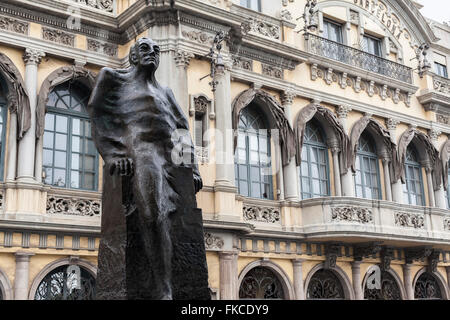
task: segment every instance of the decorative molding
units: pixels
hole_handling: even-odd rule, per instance
[[[409,227],[417,229],[424,229],[425,227],[425,216],[422,214],[418,213],[418,214],[406,212],[396,212],[395,215],[395,225],[403,227]]]
[[[353,250],[353,254],[355,261],[361,261],[364,257],[376,255],[377,253],[381,251],[382,247],[380,242],[371,242],[369,243],[365,243],[354,245]]]
[[[268,76],[273,77],[279,79],[283,79],[284,77],[284,72],[282,68],[278,68],[270,65],[262,64],[262,74]]]
[[[0,16],[0,30],[9,31],[21,34],[28,35],[29,29],[29,23],[15,19],[3,16]]]
[[[357,207],[335,207],[331,209],[333,214],[331,215],[332,221],[337,222],[343,221],[346,222],[355,222],[365,224],[373,222],[373,214],[371,210],[367,208]]]
[[[287,9],[282,9],[280,13],[280,18],[283,20],[290,21],[294,20],[293,19],[291,12]]]
[[[103,11],[112,13],[114,9],[114,0],[70,0],[73,2],[90,7],[91,8],[97,9]]]
[[[251,71],[253,71],[253,61],[249,59],[247,59],[234,55],[232,57],[232,62],[233,68],[237,68],[246,70]]]
[[[337,243],[327,243],[325,246],[325,254],[326,258],[324,264],[324,268],[327,269],[331,269],[336,267],[336,263],[337,259],[341,252],[341,244]]]
[[[182,36],[192,41],[202,44],[212,45],[214,40],[214,36],[213,36],[201,31],[194,31],[196,30],[188,31],[184,31],[186,30],[182,31]]]
[[[380,252],[381,266],[381,270],[385,271],[389,271],[391,262],[394,258],[394,248],[386,246],[383,246]]]
[[[428,268],[427,266],[428,272],[429,272],[433,273],[437,271],[437,266],[439,262],[440,256],[442,252],[441,250],[433,249],[433,250],[429,256],[428,257]]]
[[[445,218],[444,221],[444,230],[446,231],[450,231],[450,218]]]
[[[407,264],[411,264],[416,260],[422,260],[428,257],[433,251],[433,249],[429,246],[425,246],[423,247],[422,247],[405,248],[405,261]]]
[[[206,249],[210,249],[208,250],[215,249],[222,249],[224,246],[224,241],[221,237],[215,236],[212,234],[208,232],[205,232],[204,235],[205,245]]]
[[[293,104],[293,100],[296,96],[296,94],[292,92],[288,91],[284,91],[280,94],[280,98],[281,104],[282,106],[291,105]]]
[[[348,87],[352,87],[356,93],[365,92],[371,97],[375,95],[379,95],[383,101],[390,97],[394,103],[397,104],[401,101],[405,103],[409,108],[411,101],[411,93],[402,90],[398,88],[391,88],[384,84],[378,84],[372,80],[364,80],[359,76],[352,75],[347,72],[337,72],[332,68],[319,66],[317,63],[310,64],[311,76],[311,80],[314,81],[319,78],[324,80],[327,85],[331,85],[333,83],[338,83],[343,90]]]
[[[106,43],[108,42],[103,42],[96,40],[87,38],[87,50],[99,53],[104,54],[111,57],[117,57],[118,53],[118,47],[116,44]]]
[[[449,79],[435,75],[433,75],[433,86],[434,90],[439,92],[442,93],[450,95],[450,79]]]
[[[268,223],[280,223],[281,219],[280,208],[258,206],[247,204],[243,204],[243,216],[245,221],[263,222]]]
[[[276,40],[280,40],[281,36],[280,26],[272,24],[268,22],[251,17],[247,20],[241,23],[240,30],[244,36],[250,33],[252,33],[258,36],[263,36],[272,39]]]
[[[386,126],[388,130],[396,130],[397,127],[400,122],[399,120],[393,118],[389,118],[387,119],[386,120]]]
[[[49,214],[57,214],[70,215],[81,216],[100,217],[101,213],[101,203],[99,200],[64,198],[53,196],[48,196],[47,200],[46,213]]]
[[[336,113],[339,119],[346,119],[348,115],[348,113],[352,111],[352,110],[349,106],[343,105],[338,105],[336,109]]]
[[[59,30],[46,27],[42,27],[42,38],[45,40],[57,43],[63,45],[73,47],[75,46],[75,35]]]

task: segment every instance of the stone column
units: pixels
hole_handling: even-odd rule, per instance
[[[355,296],[355,300],[364,300],[363,292],[362,290],[361,275],[360,264],[361,266],[361,261],[356,261],[352,262],[352,280]]]
[[[392,197],[391,180],[390,175],[389,164],[391,161],[389,158],[385,157],[382,160],[384,172],[384,177],[386,196],[386,200],[388,201],[392,201]]]
[[[339,162],[339,157],[340,148],[338,148],[336,144],[331,147],[333,162],[334,183],[335,189],[335,196],[342,196],[341,181],[340,169]]]
[[[414,300],[414,290],[412,286],[411,268],[411,264],[407,264],[403,265],[403,271],[404,283],[406,294],[406,299],[409,300]]]
[[[181,107],[186,117],[189,119],[189,101],[188,88],[187,69],[189,65],[192,58],[194,58],[194,54],[180,50],[175,51],[176,73],[173,89],[175,97],[177,101]]]
[[[304,261],[304,259],[296,259],[292,261],[293,267],[293,278],[295,295],[295,299],[298,300],[305,300],[304,286],[302,270],[302,264]]]
[[[435,207],[436,205],[434,193],[434,190],[432,178],[432,173],[433,169],[429,161],[427,161],[424,165],[425,168],[427,181],[428,189],[429,206],[431,207]]]
[[[295,201],[299,201],[299,194],[298,185],[299,185],[296,166],[295,155],[290,159],[289,164],[283,167],[284,183],[284,195],[286,200]],[[293,100],[295,97],[294,93],[285,91],[281,95],[281,102],[285,110],[285,115],[292,129],[293,122],[291,109],[292,107]]]
[[[42,177],[43,159],[43,136],[36,140],[36,150],[35,155],[36,153],[35,160],[35,170],[34,168],[36,182],[41,183],[42,181]]]
[[[14,300],[28,300],[28,294],[29,272],[29,267],[30,257],[35,254],[32,253],[18,252],[15,254],[16,260],[15,276],[14,285]]]
[[[25,68],[25,84],[28,94],[30,102],[31,118],[31,125],[29,129],[22,138],[19,143],[18,164],[18,180],[34,182],[35,156],[36,138],[35,134],[36,128],[36,113],[37,91],[37,84],[38,66],[45,55],[45,53],[35,49],[27,48],[23,57],[26,65]]]
[[[391,186],[392,196],[392,200],[395,202],[399,203],[403,203],[403,188],[402,183],[400,178],[398,181],[394,182]],[[401,122],[398,120],[393,118],[389,118],[387,119],[386,120],[386,126],[390,134],[391,140],[391,141],[397,145],[397,141],[396,132],[397,125]]]
[[[237,263],[238,257],[238,252],[219,252],[219,266],[220,288],[220,300],[238,300],[238,267]]]
[[[342,195],[345,196],[350,197],[354,197],[355,195],[354,178],[351,169],[349,168],[347,173],[345,174],[341,173]],[[348,113],[352,110],[350,107],[341,105],[337,109],[337,114],[340,121],[346,133],[349,134],[349,130],[347,122],[347,117]]]
[[[435,206],[442,209],[447,209],[447,205],[445,195],[445,190],[442,181],[439,186],[439,189],[434,191],[435,201]],[[430,139],[437,150],[438,148],[438,139],[439,135],[443,132],[435,129],[431,129],[428,134],[429,134]],[[439,158],[438,161],[440,161]]]
[[[215,157],[216,163],[216,178],[215,185],[230,186],[234,186],[235,182],[234,161],[234,150],[233,141],[232,118],[231,93],[230,72],[223,66],[218,66],[216,70],[216,77],[217,85],[215,93],[216,121],[216,127],[217,131],[215,139],[215,148],[216,153]]]
[[[17,109],[12,112],[10,111],[9,134],[8,139],[7,162],[7,168],[6,181],[14,181],[16,177],[17,150]]]

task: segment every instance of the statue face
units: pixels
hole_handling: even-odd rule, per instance
[[[141,38],[143,39],[139,39],[135,46],[135,60],[137,64],[143,67],[148,67],[152,68],[156,70],[158,68],[159,64],[160,49],[158,45],[150,39],[146,38]]]

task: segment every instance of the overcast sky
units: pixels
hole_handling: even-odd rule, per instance
[[[450,0],[419,0],[417,1],[425,6],[420,10],[422,14],[426,17],[442,23],[443,21],[450,22]]]

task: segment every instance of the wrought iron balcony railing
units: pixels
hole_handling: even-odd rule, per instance
[[[356,67],[373,72],[398,80],[412,84],[412,69],[403,65],[371,54],[321,37],[309,33],[307,39],[309,53],[342,62],[351,66]]]

